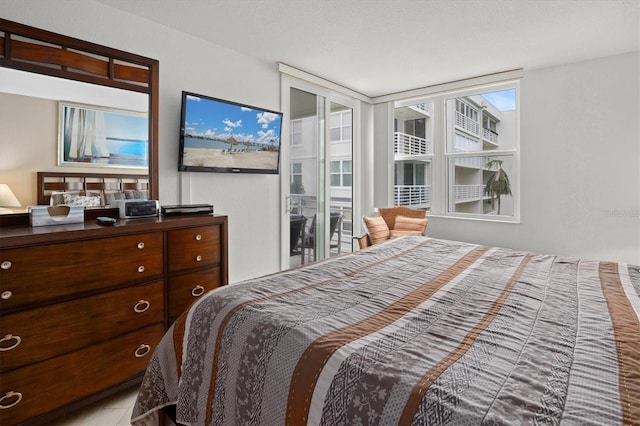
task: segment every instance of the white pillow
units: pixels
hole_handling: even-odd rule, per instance
[[[63,191],[54,191],[51,193],[50,200],[50,205],[52,206],[63,205],[65,204],[65,194],[68,195],[80,195],[80,192],[76,191],[67,192]]]
[[[101,206],[101,197],[97,196],[86,196],[64,193],[64,205],[75,205],[89,207]]]

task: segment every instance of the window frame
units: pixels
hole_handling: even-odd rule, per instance
[[[521,88],[519,79],[494,83],[473,85],[463,89],[449,90],[422,96],[414,99],[415,103],[433,102],[433,112],[432,117],[434,121],[433,138],[434,153],[433,151],[431,176],[427,177],[432,189],[431,204],[429,215],[437,217],[448,218],[477,220],[491,222],[507,222],[520,223],[521,179],[520,152],[520,108]],[[485,93],[501,91],[509,89],[515,89],[514,138],[515,147],[507,149],[498,149],[492,150],[482,149],[478,151],[454,151],[449,148],[449,141],[447,135],[447,125],[446,100]],[[500,156],[512,156],[515,173],[509,175],[513,197],[513,215],[495,215],[484,213],[475,213],[450,211],[450,201],[455,195],[451,189],[450,163],[454,158],[471,157]],[[477,120],[480,125],[480,144],[482,144],[483,121]],[[407,105],[407,100],[399,100],[394,103],[394,108],[400,104]],[[454,102],[453,110],[458,109]]]

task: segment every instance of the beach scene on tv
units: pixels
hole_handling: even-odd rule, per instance
[[[182,166],[188,167],[250,169],[277,172],[278,168],[282,114],[274,112],[194,95],[187,95],[185,99],[183,152]]]

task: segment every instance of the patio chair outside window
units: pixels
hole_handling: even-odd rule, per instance
[[[306,216],[300,215],[290,215],[290,256],[301,255],[301,263],[304,264],[304,247],[303,247],[306,235],[305,228],[307,220]]]
[[[330,248],[337,248],[339,255],[341,251],[341,236],[340,227],[343,217],[343,212],[330,212],[330,241],[332,241],[337,231],[337,242],[330,244]],[[314,214],[313,218],[304,240],[305,241],[303,250],[307,251],[308,259],[311,260],[311,253],[313,250],[313,261],[318,260],[314,249],[315,245],[315,235],[316,215]],[[303,254],[303,264],[305,257]]]

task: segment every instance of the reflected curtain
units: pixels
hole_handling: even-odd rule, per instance
[[[104,113],[100,111],[88,110],[83,108],[67,107],[66,110],[64,126],[64,138],[65,160],[81,160],[89,158],[108,158],[110,154],[107,144],[106,135],[106,127]]]

